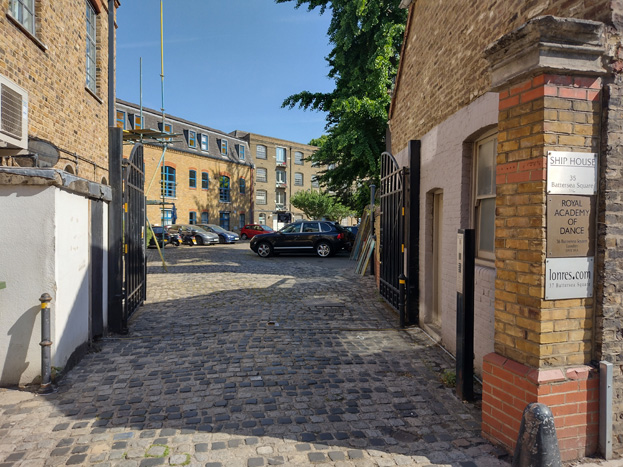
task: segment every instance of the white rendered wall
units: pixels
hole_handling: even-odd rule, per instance
[[[0,282],[6,282],[6,288],[0,291],[0,385],[6,386],[29,382],[41,375],[41,349],[39,345],[41,338],[39,313],[40,309],[39,297],[44,293],[48,293],[54,298],[56,294],[55,273],[55,233],[54,216],[56,188],[20,185],[1,185],[0,193]]]
[[[54,318],[52,322],[52,366],[63,367],[74,350],[89,339],[89,260],[90,256],[89,243],[89,200],[65,191],[57,190],[55,209],[56,241],[56,271],[55,275],[58,291],[53,306]]]
[[[465,143],[480,131],[498,123],[498,96],[494,93],[487,93],[450,117],[421,138],[421,169],[420,210],[421,214],[420,235],[420,315],[425,328],[427,319],[431,314],[432,298],[431,249],[432,241],[431,194],[440,189],[443,193],[443,205],[441,251],[441,303],[440,338],[445,348],[456,354],[456,312],[457,230],[463,228],[474,228],[470,221],[471,209],[471,155],[466,159]],[[476,266],[475,277],[475,369],[479,375],[482,371],[482,357],[494,349],[494,290],[495,268],[491,265]]]

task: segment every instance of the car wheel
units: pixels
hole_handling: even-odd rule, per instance
[[[242,241],[243,240],[246,240],[248,237],[244,232],[241,236]]]
[[[225,244],[226,242],[225,238],[221,236],[219,236],[219,243],[221,244]]]
[[[318,256],[323,257],[327,257],[331,256],[332,252],[332,248],[331,245],[326,242],[320,242],[316,245],[315,250]]]
[[[257,253],[260,257],[265,258],[269,257],[273,253],[273,249],[271,244],[266,242],[263,242],[258,245],[257,249]]]
[[[204,245],[204,242],[202,237],[198,236],[196,237],[197,245],[203,246],[201,245]]]

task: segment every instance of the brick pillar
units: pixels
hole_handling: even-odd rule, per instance
[[[554,414],[561,453],[564,461],[596,452],[598,440],[598,374],[588,365],[592,358],[594,307],[593,298],[545,300],[547,244],[547,151],[599,152],[599,127],[602,80],[603,24],[595,22],[544,17],[535,19],[497,41],[486,50],[491,67],[493,89],[499,92],[496,222],[495,352],[486,356],[483,367],[482,435],[512,451],[515,447],[523,410],[528,403],[541,402],[549,406]]]

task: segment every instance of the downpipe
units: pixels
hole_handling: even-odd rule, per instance
[[[39,299],[41,303],[41,341],[39,345],[41,346],[41,383],[39,391],[40,394],[49,394],[54,392],[51,380],[51,347],[52,343],[51,338],[51,314],[49,306],[52,298],[48,293],[43,293]]]

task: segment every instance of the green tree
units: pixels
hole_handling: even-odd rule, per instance
[[[290,199],[292,205],[303,212],[308,219],[320,219],[325,217],[331,210],[335,200],[329,196],[316,190],[309,190],[305,191],[299,191],[293,195]]]
[[[399,53],[403,38],[406,10],[399,7],[400,0],[274,0],[278,3],[295,2],[295,8],[306,5],[309,11],[318,8],[321,14],[330,9],[332,17],[328,32],[329,39],[333,48],[326,59],[329,65],[329,77],[335,80],[335,89],[329,93],[317,93],[305,91],[287,97],[283,103],[284,108],[298,106],[305,109],[327,112],[327,134],[313,141],[320,148],[312,157],[312,161],[327,167],[320,175],[319,181],[339,198],[341,202],[361,212],[369,197],[369,184],[379,185],[380,155],[385,149],[385,134],[392,87],[397,71]]]

